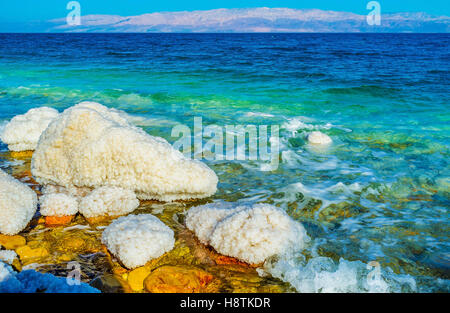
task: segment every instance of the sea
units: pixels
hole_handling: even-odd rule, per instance
[[[399,292],[450,292],[450,74],[450,34],[100,34],[0,34],[0,128],[13,117],[35,107],[48,106],[61,111],[82,101],[95,101],[126,112],[133,123],[152,135],[163,137],[171,143],[178,141],[176,126],[183,125],[194,131],[194,119],[201,119],[203,126],[216,125],[225,137],[230,133],[225,126],[247,125],[279,127],[269,144],[277,143],[278,165],[270,168],[264,159],[202,158],[219,176],[218,191],[208,202],[269,203],[283,209],[293,218],[303,224],[312,240],[306,250],[275,258],[260,270],[288,282],[299,292],[359,292],[376,291]],[[332,144],[319,146],[308,143],[307,135],[318,130],[332,138]],[[7,170],[10,163],[0,158],[0,167]],[[7,146],[0,142],[0,151],[7,151]]]

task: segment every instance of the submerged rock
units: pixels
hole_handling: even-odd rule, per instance
[[[77,199],[73,197],[66,194],[60,193],[49,193],[51,194],[46,194],[42,196],[39,200],[40,204],[40,211],[41,215],[45,216],[62,217],[67,216],[71,216],[75,215],[78,211],[78,203]]]
[[[163,266],[156,269],[148,275],[144,282],[145,288],[148,291],[154,293],[194,293],[207,292],[208,287],[214,278],[211,274],[198,268],[178,266]]]
[[[108,185],[134,190],[139,199],[154,199],[164,201],[183,199],[202,198],[210,196],[216,192],[218,178],[212,170],[202,163],[185,157],[162,138],[150,136],[142,130],[128,123],[121,112],[93,102],[83,102],[64,111],[43,133],[32,159],[31,170],[33,175],[40,184],[54,184],[69,188],[74,186],[95,188]]]

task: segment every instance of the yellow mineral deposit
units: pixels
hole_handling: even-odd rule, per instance
[[[150,261],[143,266],[132,270],[126,268],[113,258],[101,242],[102,230],[113,221],[116,217],[106,217],[86,218],[78,214],[74,217],[52,218],[37,216],[30,222],[27,228],[18,235],[12,236],[0,235],[0,245],[7,249],[15,250],[19,257],[12,264],[16,270],[21,270],[22,266],[34,264],[66,268],[67,261],[79,260],[80,256],[95,254],[104,259],[101,266],[102,274],[96,277],[102,281],[99,287],[105,291],[122,292],[279,292],[292,291],[290,286],[277,279],[258,276],[257,265],[250,265],[231,257],[221,255],[198,241],[195,235],[185,227],[183,221],[184,211],[200,203],[194,201],[165,204],[154,201],[141,201],[140,207],[136,210],[139,214],[150,213],[156,216],[174,231],[176,240],[174,248],[160,257]],[[20,159],[23,163],[12,166],[10,170],[14,176],[27,184],[38,193],[42,186],[37,185],[31,176],[30,167],[31,152],[8,153],[0,153],[0,157],[9,160]]]

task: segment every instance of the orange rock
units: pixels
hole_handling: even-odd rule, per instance
[[[4,247],[8,250],[14,250],[19,247],[24,246],[26,243],[26,239],[23,237],[19,235],[12,235],[14,236],[0,234],[0,245]]]
[[[58,226],[65,225],[69,224],[72,220],[74,216],[70,215],[72,216],[61,216],[63,217],[55,216],[46,216],[45,219],[45,225],[48,226]]]
[[[48,256],[49,254],[48,250],[44,248],[39,247],[34,249],[27,245],[20,247],[15,250],[19,257],[22,262],[30,260],[30,259],[41,258]]]
[[[223,255],[218,255],[215,259],[216,264],[223,265],[225,265],[234,264],[248,267],[250,265],[235,258]]]
[[[166,265],[156,269],[148,275],[144,282],[145,289],[150,292],[155,293],[193,293],[204,292],[206,287],[213,281],[214,277],[209,273],[196,267],[178,266],[172,266]]]

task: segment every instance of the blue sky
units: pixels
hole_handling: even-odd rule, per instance
[[[265,7],[285,7],[301,9],[306,8],[315,8],[327,10],[345,11],[363,14],[367,13],[366,5],[370,0],[272,0],[168,0],[164,1],[144,0],[77,0],[81,3],[81,15],[92,14],[114,14],[126,16],[162,11],[205,10],[219,8]],[[42,21],[67,16],[66,6],[69,0],[0,0],[0,22],[21,22]],[[450,16],[450,1],[446,0],[378,0],[381,5],[382,12],[388,13],[397,12],[415,12],[420,11],[435,15],[445,15]]]

